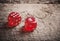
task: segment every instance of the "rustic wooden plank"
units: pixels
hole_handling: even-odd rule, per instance
[[[53,4],[54,3],[60,3],[60,0],[0,0],[0,3],[24,3],[35,4],[45,3],[49,3],[47,4],[51,3]]]
[[[3,41],[45,41],[43,40],[48,41],[55,41],[59,40],[60,36],[60,24],[59,26],[60,22],[60,10],[59,12],[60,8],[60,5],[58,4],[59,5],[53,4],[0,4],[0,9],[1,7],[0,14],[1,16],[0,17],[3,17],[4,19],[4,21],[3,23],[2,21],[1,21],[4,25],[4,22],[6,22],[7,22],[7,18],[10,12],[15,11],[20,13],[22,17],[22,21],[21,24],[20,24],[16,27],[12,29],[0,29],[0,39]],[[20,27],[21,29],[24,24],[25,18],[29,16],[31,15],[35,17],[38,24],[36,30],[34,32],[28,33],[21,33],[20,29]],[[29,12],[30,15],[28,15]],[[5,25],[1,26],[4,27],[4,26]]]

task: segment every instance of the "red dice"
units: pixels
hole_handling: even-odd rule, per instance
[[[24,27],[22,29],[23,32],[30,32],[34,31],[35,28],[36,30],[37,24],[37,23],[34,17],[30,17],[26,18]]]
[[[20,22],[21,21],[21,17],[19,13],[17,12],[11,12],[8,17],[8,25],[10,28],[13,27],[17,26]]]

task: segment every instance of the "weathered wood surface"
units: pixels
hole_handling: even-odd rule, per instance
[[[26,3],[33,4],[31,3],[36,4],[45,3],[49,3],[47,4],[52,3],[60,3],[60,0],[0,0],[0,3],[21,3],[22,4]]]
[[[20,24],[16,27],[12,29],[0,29],[0,37],[1,41],[45,41],[43,40],[48,41],[58,41],[60,37],[60,4],[0,4],[0,21],[1,23],[0,24],[2,23],[3,25],[5,21],[6,22],[7,22],[7,18],[10,12],[14,11],[19,12],[22,17],[22,19],[21,24]],[[29,16],[28,13],[36,18],[36,20],[38,24],[36,30],[33,31],[35,32],[27,33],[21,33],[20,29],[24,24],[25,18]],[[4,26],[2,26],[2,27],[3,27]],[[1,26],[1,25],[0,25],[0,26]]]

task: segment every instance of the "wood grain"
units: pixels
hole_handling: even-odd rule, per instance
[[[60,36],[60,5],[58,4],[59,5],[53,4],[0,4],[0,21],[1,23],[0,24],[2,23],[2,25],[0,25],[2,28],[3,27],[5,26],[3,25],[5,22],[9,22],[7,20],[7,18],[10,12],[15,11],[15,12],[19,12],[22,17],[22,20],[20,24],[14,28],[10,29],[0,29],[0,39],[3,41],[55,41],[59,40]],[[28,17],[29,16],[34,16],[35,17],[38,24],[36,30],[33,31],[35,32],[27,33],[22,33],[21,30],[22,26],[24,26],[24,22],[27,16]],[[1,20],[1,19],[2,19],[3,20]]]

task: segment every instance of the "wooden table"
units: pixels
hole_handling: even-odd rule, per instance
[[[15,11],[15,12],[19,12],[22,17],[22,21],[21,21],[21,24],[20,24],[14,28],[11,29],[0,29],[0,38],[2,41],[44,41],[45,40],[45,41],[57,41],[57,40],[60,40],[59,38],[60,38],[60,5],[59,4],[2,4],[0,3],[0,22],[2,22],[0,24],[2,23],[3,26],[2,27],[4,27],[4,25],[3,25],[5,22],[7,22],[7,18],[10,12]],[[36,30],[34,30],[34,32],[31,32],[31,33],[21,33],[20,28],[22,28],[22,26],[24,26],[24,22],[26,17],[30,16],[31,15],[35,17],[38,24]],[[30,14],[28,15],[28,14]],[[1,26],[1,25],[0,26]]]

